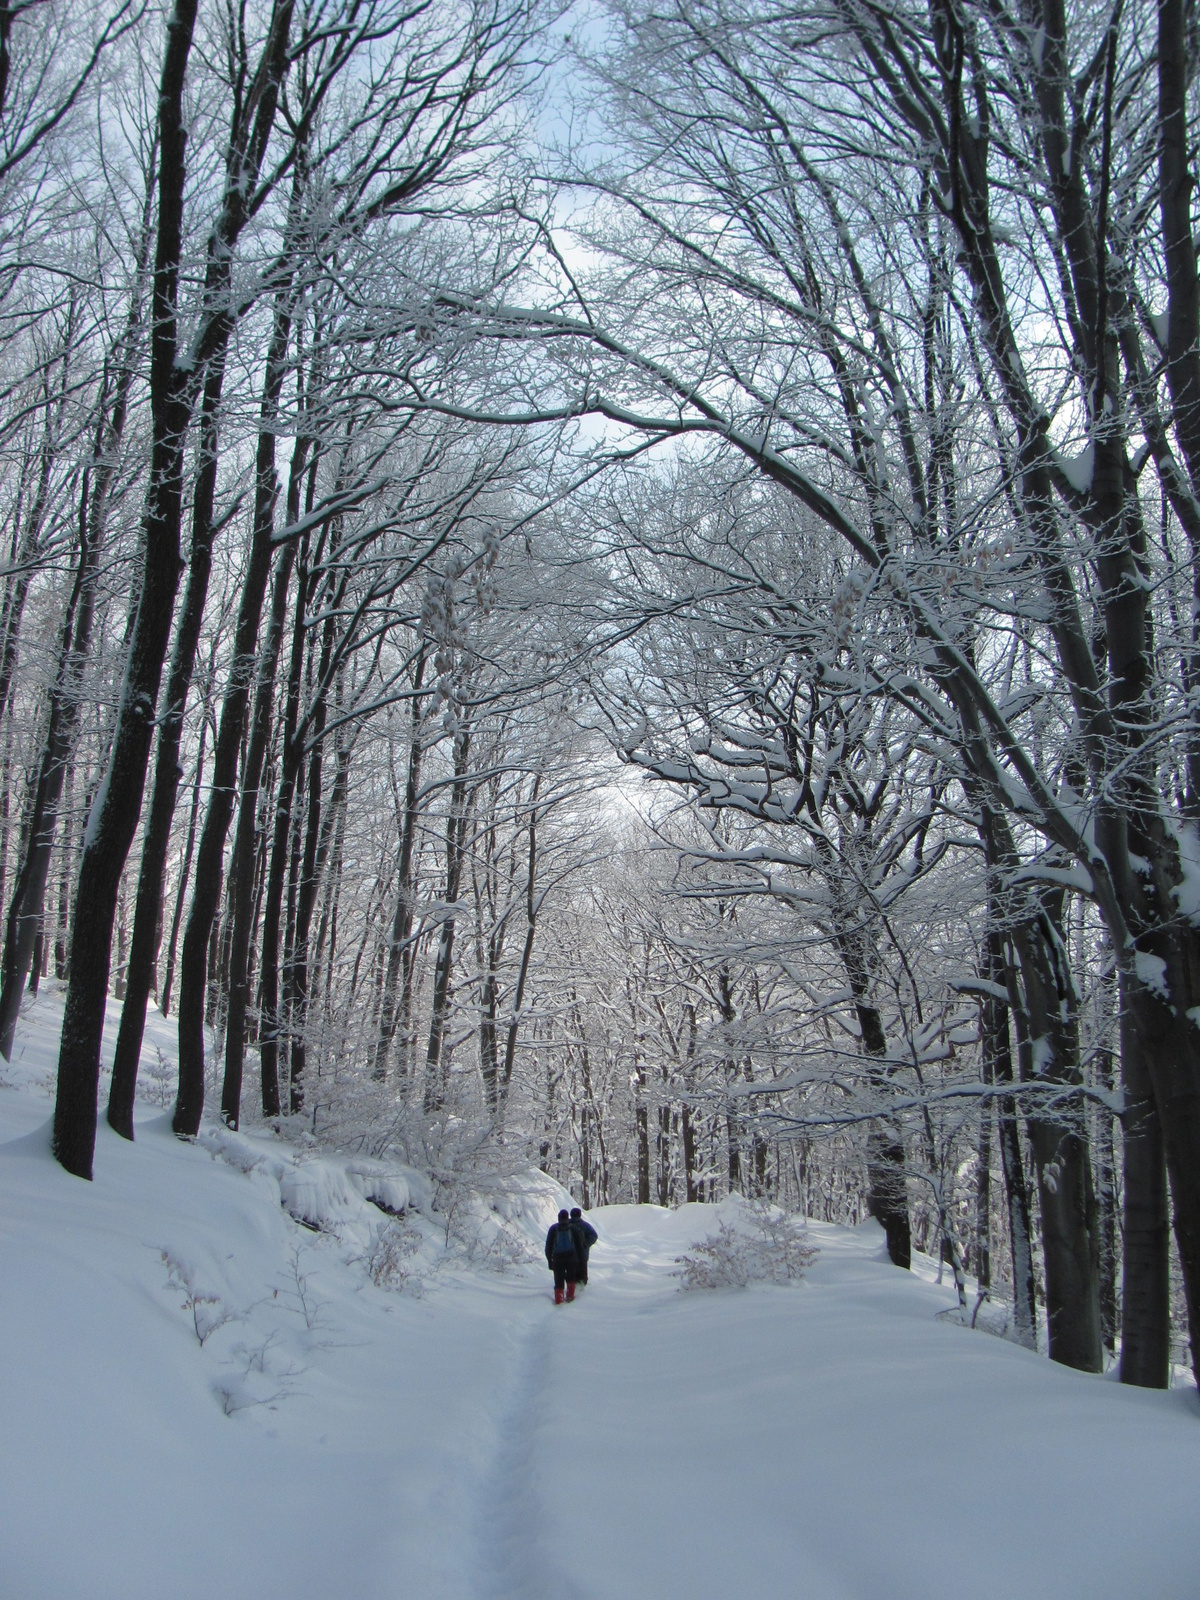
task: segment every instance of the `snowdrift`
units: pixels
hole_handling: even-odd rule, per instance
[[[0,1483],[0,1594],[11,1600],[484,1600],[704,1600],[774,1593],[812,1600],[1040,1600],[1193,1600],[1200,1591],[1200,1411],[1194,1390],[1151,1395],[1066,1371],[998,1339],[939,1321],[952,1292],[887,1264],[879,1230],[810,1226],[821,1254],[801,1282],[682,1294],[675,1259],[738,1206],[598,1209],[591,1285],[571,1308],[553,1309],[537,1246],[564,1193],[534,1175],[443,1211],[428,1174],[211,1126],[191,1145],[174,1140],[162,1108],[143,1105],[134,1146],[101,1129],[94,1184],[69,1177],[50,1159],[46,1062],[53,1049],[35,1021],[0,1096],[0,1354],[6,1379]]]

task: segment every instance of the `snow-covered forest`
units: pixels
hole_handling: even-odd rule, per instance
[[[951,1320],[1065,1367],[1195,1399],[1200,1329],[1200,230],[1194,193],[1200,116],[1200,16],[1194,0],[594,0],[5,0],[0,5],[0,1011],[0,1079],[53,1115],[46,1141],[84,1216],[105,1186],[101,1148],[135,1174],[147,1116],[224,1160],[234,1150],[407,1174],[393,1210],[451,1238],[481,1196],[542,1227],[569,1192],[583,1208],[708,1206],[715,1216],[808,1217],[835,1255],[847,1227],[879,1229],[891,1267],[935,1274]],[[513,1566],[506,1594],[543,1593]],[[154,1172],[172,1146],[155,1122]]]

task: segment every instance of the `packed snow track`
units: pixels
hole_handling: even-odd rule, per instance
[[[0,1353],[4,1374],[0,1596],[13,1600],[525,1600],[759,1600],[1195,1600],[1200,1593],[1200,1409],[1194,1389],[1151,1394],[1061,1369],[1000,1339],[937,1319],[953,1298],[927,1266],[909,1275],[886,1263],[878,1230],[811,1225],[821,1254],[802,1283],[683,1294],[672,1272],[678,1254],[713,1228],[715,1207],[596,1209],[591,1284],[573,1305],[554,1308],[546,1268],[536,1259],[501,1272],[442,1252],[437,1214],[413,1214],[421,1245],[400,1288],[371,1281],[348,1187],[340,1236],[300,1227],[280,1204],[290,1180],[268,1134],[230,1147],[176,1142],[163,1115],[145,1109],[133,1146],[102,1129],[93,1185],[67,1176],[49,1157],[45,1082],[32,1067],[0,1089]],[[521,1224],[531,1253],[562,1192],[542,1191]],[[293,1153],[291,1173],[326,1171]]]

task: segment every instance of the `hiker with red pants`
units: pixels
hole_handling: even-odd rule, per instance
[[[577,1239],[566,1209],[559,1211],[557,1222],[551,1225],[546,1237],[545,1252],[547,1263],[554,1275],[554,1300],[557,1305],[574,1300],[577,1280],[581,1270]]]
[[[597,1231],[583,1218],[580,1207],[573,1207],[570,1213],[570,1223],[576,1238],[576,1246],[580,1264],[578,1283],[580,1288],[588,1284],[588,1262],[591,1248],[598,1240]]]

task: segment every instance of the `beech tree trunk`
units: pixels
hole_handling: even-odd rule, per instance
[[[173,986],[178,940],[190,877],[195,845],[204,775],[207,736],[209,729],[207,707],[201,724],[188,824],[175,899],[167,951],[160,1007],[164,1017],[169,1014]]]
[[[303,848],[295,901],[295,915],[288,959],[284,973],[288,1047],[289,1107],[294,1116],[303,1109],[306,1065],[306,1037],[309,979],[309,942],[318,884],[329,839],[322,825],[323,767],[323,748],[330,669],[334,645],[334,610],[332,606],[323,626],[322,650],[303,730],[303,742],[310,745],[307,781],[307,806]]]
[[[260,1086],[264,1115],[277,1115],[280,1108],[279,1065],[281,1024],[279,1002],[280,937],[283,894],[293,826],[293,808],[304,746],[296,737],[303,665],[305,657],[309,578],[305,551],[301,551],[281,741],[281,759],[263,907],[260,982]],[[231,1107],[225,1106],[225,1115],[230,1117]]]
[[[217,909],[223,855],[237,787],[237,759],[243,736],[256,664],[259,628],[272,562],[278,482],[275,467],[276,437],[274,423],[285,373],[285,359],[290,333],[290,308],[285,287],[277,298],[262,403],[263,422],[258,441],[253,532],[236,625],[232,661],[215,745],[210,800],[197,854],[196,884],[182,947],[178,1014],[179,1036],[179,1083],[173,1125],[177,1134],[193,1137],[199,1126],[204,1100],[204,1021],[209,939]],[[252,768],[248,754],[245,779],[257,793],[266,736],[255,717],[260,739],[256,746],[257,768]],[[233,881],[233,893],[245,903],[239,937],[249,938],[244,922],[252,896],[252,885]],[[222,1092],[227,1117],[235,1090],[240,1107],[240,1071]],[[264,653],[263,673],[268,673],[268,655],[277,655],[282,615]],[[286,545],[279,565],[289,576],[295,552],[294,541]],[[254,857],[252,851],[240,864],[244,877],[249,875]],[[287,582],[280,591],[277,581],[276,598],[286,606]],[[274,682],[274,661],[269,663],[270,684]],[[264,704],[263,716],[269,722],[269,706]],[[244,1027],[244,997],[239,1029]],[[245,828],[253,829],[248,815]]]
[[[526,989],[536,937],[540,902],[535,889],[538,861],[538,802],[542,781],[540,773],[532,786],[525,900],[526,931],[516,985],[513,994],[499,1084],[499,1108],[502,1114],[510,1090]]]
[[[1004,1180],[1013,1276],[1013,1341],[1033,1351],[1037,1346],[1036,1293],[1029,1200],[1014,1098],[1006,1096],[996,1099],[997,1138]],[[1010,1086],[1014,1081],[1008,999],[992,993],[981,1005],[983,1083]],[[984,949],[984,978],[993,990],[1008,987],[1004,939],[996,917],[994,901],[989,900],[989,920]]]
[[[242,776],[241,796],[230,868],[231,914],[226,996],[225,1064],[222,1091],[222,1115],[231,1127],[239,1126],[246,1037],[246,1015],[249,991],[248,964],[254,918],[256,848],[259,823],[260,783],[271,731],[276,670],[286,613],[295,545],[290,543],[281,555],[274,579],[270,615],[262,649],[253,713]],[[278,1089],[272,1099],[264,1076],[263,1114],[276,1115],[279,1109]]]
[[[468,725],[455,734],[450,806],[446,829],[446,871],[444,905],[442,910],[434,975],[430,1028],[425,1063],[424,1108],[428,1112],[440,1106],[443,1098],[444,1038],[449,1006],[455,931],[470,796],[466,780],[472,731]]]
[[[1154,1053],[1171,1049],[1173,1028],[1168,1008],[1140,986],[1121,983],[1121,1065],[1124,1096],[1123,1129],[1124,1178],[1121,1382],[1144,1387],[1169,1387],[1170,1350],[1169,1225],[1163,1138],[1147,1065]]]
[[[413,865],[419,807],[423,746],[423,685],[427,654],[426,645],[422,642],[414,665],[410,717],[409,750],[396,876],[396,901],[391,930],[380,1012],[380,1024],[373,1068],[373,1077],[381,1082],[387,1078],[389,1058],[396,1030],[398,993],[402,963],[409,969],[412,963],[411,942],[413,925]],[[408,1069],[407,1053],[401,1067]]]
[[[152,423],[151,475],[144,518],[142,588],[133,624],[107,770],[92,805],[85,837],[74,909],[69,974],[60,1049],[53,1138],[54,1154],[67,1170],[88,1180],[92,1177],[101,1040],[108,983],[111,935],[121,877],[140,812],[162,666],[166,651],[180,570],[179,538],[184,440],[189,418],[188,372],[177,364],[176,304],[182,233],[186,132],[183,116],[183,95],[196,15],[196,0],[179,0],[168,19],[158,116],[159,152],[158,221],[155,259],[150,387]]]
[[[86,483],[80,513],[80,547],[74,584],[63,622],[55,685],[50,697],[47,731],[25,834],[25,851],[16,875],[6,928],[0,1008],[0,1055],[10,1060],[21,999],[36,944],[42,933],[45,892],[61,797],[78,727],[80,679],[89,649],[94,606],[94,583],[100,522],[89,505]]]
[[[115,1053],[107,1114],[108,1125],[128,1140],[134,1137],[133,1112],[147,1004],[155,987],[156,965],[161,933],[163,888],[169,844],[180,779],[179,755],[187,696],[190,690],[211,568],[217,462],[217,415],[224,375],[223,352],[216,356],[206,379],[200,423],[199,465],[193,498],[191,550],[188,581],[179,622],[168,683],[166,706],[160,719],[151,807],[144,836],[124,1001]]]
[[[1091,1206],[1089,1162],[1078,1102],[1073,1113],[1057,1114],[1046,1109],[1026,1111],[1026,1122],[1038,1180],[1050,1359],[1085,1371],[1100,1372],[1104,1367],[1100,1332],[1097,1247],[1089,1226]],[[1068,1038],[1056,1025],[1062,1014],[1043,929],[1028,924],[1013,931],[1019,955],[1019,988],[1016,965],[1009,964],[1010,1003],[1016,1023],[1021,1083],[1048,1087],[1072,1083],[1074,1070]]]

